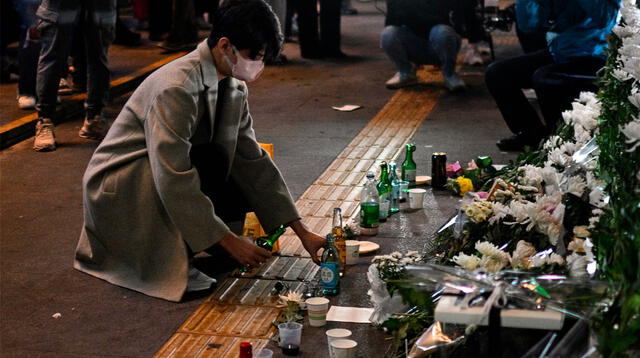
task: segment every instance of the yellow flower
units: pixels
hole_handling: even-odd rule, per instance
[[[465,193],[469,191],[473,191],[474,190],[472,181],[469,179],[462,176],[455,178],[459,188],[459,195],[463,197]]]

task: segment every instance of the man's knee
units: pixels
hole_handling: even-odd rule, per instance
[[[380,45],[385,51],[401,44],[401,39],[404,29],[400,26],[390,25],[385,27],[381,33],[380,38]]]
[[[429,34],[430,41],[454,41],[459,42],[461,41],[460,37],[452,26],[444,24],[440,24],[432,27]]]

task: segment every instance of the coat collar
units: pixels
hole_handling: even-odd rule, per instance
[[[218,84],[218,76],[216,68],[213,59],[210,48],[205,40],[200,43],[197,48],[198,53],[200,58],[203,80],[204,85],[208,88],[216,88]]]

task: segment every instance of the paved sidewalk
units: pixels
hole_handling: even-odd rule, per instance
[[[162,301],[111,285],[73,270],[72,259],[82,221],[81,176],[97,143],[77,138],[82,119],[77,116],[55,128],[60,146],[54,153],[33,152],[30,138],[0,152],[0,318],[0,355],[10,357],[152,357],[202,301],[203,297],[194,297],[179,304]],[[385,19],[371,3],[355,3],[360,15],[343,17],[343,49],[350,57],[341,61],[313,61],[300,58],[297,45],[287,44],[285,53],[292,61],[286,66],[268,67],[261,79],[250,85],[250,102],[258,140],[275,144],[275,159],[297,200],[345,147],[380,110],[395,92],[384,89],[384,83],[395,71],[378,46],[378,36]],[[451,160],[467,161],[478,155],[492,155],[497,163],[514,157],[497,151],[494,141],[509,134],[482,82],[482,68],[464,68],[463,77],[469,85],[468,91],[460,94],[446,94],[413,137],[418,147],[416,158],[420,174],[429,174],[431,151],[446,151]],[[429,193],[432,203],[427,213],[413,216],[413,222],[394,221],[384,229],[398,237],[421,239],[425,237],[451,213],[457,200],[444,193]],[[107,116],[114,118],[127,99],[127,93],[107,108]],[[356,103],[364,108],[353,112],[336,112],[330,107]],[[499,48],[498,57],[516,51],[511,47]],[[111,61],[128,63],[133,57]],[[8,98],[4,91],[0,97]]]

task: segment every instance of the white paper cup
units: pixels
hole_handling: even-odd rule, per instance
[[[265,348],[263,349],[254,356],[257,358],[272,358],[273,354],[273,351],[269,349]]]
[[[356,358],[356,352],[357,342],[349,339],[338,339],[331,342],[331,346],[333,351],[335,355],[333,358]]]
[[[309,319],[310,326],[316,327],[320,327],[326,325],[326,315],[328,311],[329,305],[329,299],[322,297],[312,297],[305,301],[307,307],[307,311]]]
[[[360,242],[356,240],[346,240],[346,264],[348,265],[352,265],[358,263]]]
[[[425,189],[417,188],[413,188],[408,190],[409,198],[409,205],[411,209],[418,209],[423,208],[423,202],[426,191]]]
[[[351,331],[347,329],[337,328],[335,329],[331,329],[326,331],[325,333],[327,337],[328,343],[328,349],[330,354],[330,358],[335,358],[335,354],[331,345],[332,342],[341,339],[345,339],[350,337],[352,333]]]
[[[299,323],[295,322],[285,322],[278,325],[279,334],[280,338],[280,347],[283,347],[289,344],[300,346],[302,329],[303,325]]]

